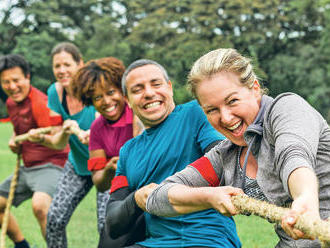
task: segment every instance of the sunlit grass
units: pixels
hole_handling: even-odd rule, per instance
[[[94,187],[77,208],[72,217],[67,228],[68,247],[75,248],[96,247],[98,242],[98,236],[96,220],[96,192]],[[25,237],[33,248],[47,248],[46,244],[41,234],[39,226],[33,214],[31,206],[31,200],[27,200],[17,208],[13,207],[12,212],[16,218]],[[16,155],[12,153],[8,147],[8,141],[12,132],[11,124],[7,123],[0,123],[0,181],[2,181],[13,172],[16,162]],[[6,247],[13,247],[13,243],[7,238],[6,243]]]

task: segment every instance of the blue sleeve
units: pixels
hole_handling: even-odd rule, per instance
[[[58,95],[56,90],[55,83],[54,83],[48,88],[47,92],[48,98],[48,106],[51,110],[55,111],[55,112],[60,114],[61,110],[60,111],[60,106],[58,104]]]
[[[125,156],[127,148],[127,144],[126,144],[122,146],[119,152],[119,159],[117,163],[116,176],[117,176],[121,175],[126,176],[125,170],[124,167],[125,169],[125,164],[126,156]]]
[[[190,112],[194,114],[193,118],[197,119],[197,124],[196,122],[198,132],[196,137],[197,141],[197,143],[204,152],[208,146],[213,143],[217,141],[223,140],[226,138],[220,133],[214,129],[208,121],[203,111],[196,101],[193,111]]]

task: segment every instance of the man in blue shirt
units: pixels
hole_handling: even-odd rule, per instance
[[[226,217],[211,209],[195,213],[171,218],[154,216],[144,212],[146,199],[154,187],[167,177],[181,170],[204,154],[224,137],[212,128],[202,110],[196,101],[176,106],[173,99],[172,84],[164,68],[153,60],[139,60],[132,63],[124,73],[122,81],[122,88],[129,104],[146,128],[142,134],[128,141],[121,149],[115,177],[112,182],[110,201],[108,202],[106,228],[112,238],[117,238],[127,233],[133,234],[123,246],[132,247],[241,247],[233,218]],[[145,222],[145,229],[138,224],[141,219]],[[139,233],[143,233],[144,237],[137,237]]]

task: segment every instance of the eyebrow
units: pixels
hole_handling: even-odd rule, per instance
[[[151,82],[155,82],[160,81],[163,79],[159,78],[153,78],[149,81]]]
[[[226,102],[230,97],[238,93],[239,92],[235,91],[229,94],[229,95],[225,97],[224,101]],[[214,106],[210,105],[201,105],[202,108],[205,109],[212,107]]]
[[[128,89],[131,89],[137,87],[143,87],[143,84],[142,83],[138,83],[133,85]]]
[[[238,93],[236,91],[231,93],[226,97],[225,97],[224,101],[226,101],[233,95]]]

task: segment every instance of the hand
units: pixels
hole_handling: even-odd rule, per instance
[[[65,120],[62,126],[62,129],[64,133],[69,135],[74,134],[73,130],[76,129],[80,130],[78,123],[74,120],[66,119],[68,120]]]
[[[86,144],[84,145],[88,145],[89,144],[90,130],[86,130],[86,131],[81,130],[77,136],[81,143]]]
[[[15,142],[14,139],[15,138],[11,138],[9,141],[8,146],[9,144],[9,147],[13,153],[20,154],[21,147],[20,143]]]
[[[320,219],[319,211],[318,208],[318,204],[313,204],[314,201],[306,194],[306,196],[303,195],[295,199],[292,204],[291,208],[286,215],[282,217],[281,225],[284,231],[295,240],[300,239],[310,239],[314,240],[316,238],[306,234],[295,228],[293,227],[296,223],[299,216],[303,214],[306,217],[311,220],[316,219]]]
[[[115,156],[111,158],[108,162],[105,167],[105,170],[114,170],[114,172],[117,168],[117,163],[119,159],[119,156]]]
[[[143,211],[146,211],[146,202],[149,195],[158,185],[154,183],[151,183],[141,188],[136,191],[134,196],[137,204]]]
[[[222,214],[226,216],[231,216],[235,215],[239,213],[236,209],[232,203],[231,198],[231,197],[235,195],[244,194],[244,192],[239,188],[237,188],[229,186],[222,186],[220,187],[210,187],[207,189],[211,191],[207,192],[209,193],[209,202],[213,208]]]
[[[42,143],[45,139],[45,134],[38,133],[36,130],[37,129],[30,129],[28,133],[28,139],[30,142],[37,143]]]

